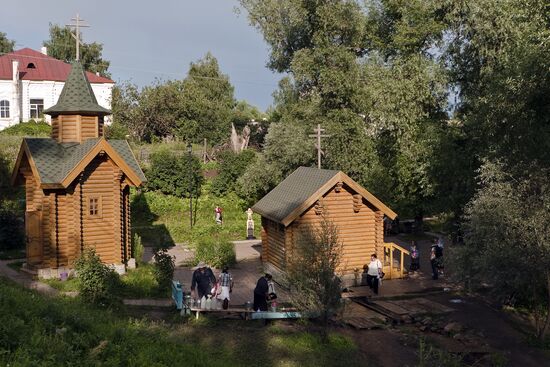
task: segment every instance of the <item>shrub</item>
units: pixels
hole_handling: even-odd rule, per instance
[[[165,194],[173,195],[179,197],[188,197],[190,187],[195,198],[200,193],[202,184],[204,179],[201,173],[201,167],[199,159],[193,155],[190,160],[187,154],[180,155],[170,150],[164,149],[154,153],[151,158],[151,167],[146,174],[148,179],[147,188],[151,190],[157,190]]]
[[[244,173],[246,169],[256,158],[256,153],[252,150],[244,150],[243,152],[237,153],[230,151],[224,151],[219,156],[220,162],[219,175],[214,178],[212,185],[212,191],[217,194],[222,194],[228,191],[234,191],[236,183],[240,176]]]
[[[75,268],[78,274],[79,284],[78,286],[80,295],[84,301],[95,304],[104,305],[112,304],[115,300],[114,292],[119,284],[119,278],[117,273],[101,262],[100,258],[96,253],[94,248],[87,247],[79,258],[75,263]]]
[[[24,247],[24,235],[22,222],[18,219],[18,211],[14,202],[8,201],[2,202],[0,199],[0,250],[4,250],[20,248]]]
[[[225,265],[230,266],[236,262],[236,255],[234,245],[229,239],[223,238],[204,238],[198,241],[195,256],[195,262],[203,261],[213,267],[217,268],[221,268]]]
[[[155,278],[160,288],[166,288],[170,287],[170,283],[173,278],[174,270],[175,266],[174,257],[168,254],[167,250],[164,248],[159,248],[154,251],[154,272]]]
[[[130,133],[127,127],[119,123],[115,122],[114,122],[110,125],[106,125],[105,128],[105,137],[108,139],[114,139],[125,140],[128,135],[130,135]]]
[[[144,247],[142,243],[141,237],[136,233],[134,236],[133,246],[133,250],[132,252],[137,264],[139,264],[143,262]]]
[[[4,135],[29,136],[41,136],[46,137],[51,134],[51,126],[43,120],[39,120],[37,121],[33,120],[29,120],[28,122],[19,123],[5,129],[0,133]]]

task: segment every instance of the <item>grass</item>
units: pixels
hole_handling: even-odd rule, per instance
[[[165,298],[170,295],[170,291],[167,289],[159,289],[158,285],[154,277],[152,264],[141,264],[138,268],[130,270],[124,275],[120,276],[120,286],[117,290],[117,296],[124,298]],[[78,278],[70,278],[64,282],[58,279],[42,279],[41,281],[62,292],[69,292],[78,291]]]
[[[7,266],[17,271],[19,271],[25,262],[26,261],[14,261],[16,262],[11,262],[7,264]]]
[[[78,299],[44,297],[32,291],[24,289],[0,277],[0,365],[21,366],[56,366],[67,365],[90,366],[166,366],[171,365],[194,366],[246,366],[250,365],[273,366],[364,366],[361,356],[352,341],[338,334],[331,333],[327,344],[323,344],[315,332],[304,328],[271,326],[265,327],[260,323],[240,320],[211,320],[204,318],[198,322],[186,321],[175,314],[166,316],[170,322],[154,321],[129,315],[124,308],[113,310],[98,309],[81,303]]]
[[[245,239],[247,214],[245,213],[244,202],[233,193],[220,197],[211,194],[209,182],[204,185],[202,193],[198,200],[193,202],[195,214],[194,226],[190,230],[189,217],[189,200],[175,197],[155,192],[146,192],[139,194],[134,193],[132,197],[132,229],[141,236],[144,244],[149,246],[170,245],[174,243],[184,243],[195,246],[200,238],[211,236],[223,237],[229,240]],[[221,206],[223,210],[223,224],[219,225],[214,222],[214,210],[217,205]],[[255,214],[254,218],[257,238],[259,236],[260,216]]]

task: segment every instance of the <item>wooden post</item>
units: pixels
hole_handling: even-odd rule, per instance
[[[404,260],[404,255],[403,251],[400,251],[400,278],[403,278]]]
[[[393,252],[394,248],[393,247],[391,243],[389,248],[390,252],[390,279],[394,278],[393,277]]]

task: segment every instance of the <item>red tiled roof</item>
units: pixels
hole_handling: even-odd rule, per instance
[[[40,81],[44,80],[51,81],[65,81],[71,69],[71,65],[62,61],[56,59],[29,48],[25,48],[0,56],[0,80],[12,80],[12,60],[19,60],[19,76],[21,80],[33,80]],[[89,83],[115,83],[110,79],[95,75],[94,73],[86,72]],[[30,63],[34,64],[35,68],[28,68]]]

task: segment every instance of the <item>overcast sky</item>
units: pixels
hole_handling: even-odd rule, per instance
[[[8,38],[16,41],[16,49],[27,47],[40,50],[43,41],[49,38],[49,23],[65,25],[78,13],[92,27],[83,29],[83,42],[98,42],[104,44],[103,57],[111,62],[109,69],[115,81],[129,80],[141,86],[152,83],[155,79],[181,79],[185,77],[190,62],[200,59],[209,51],[218,59],[222,72],[228,74],[235,89],[235,98],[246,100],[264,111],[272,102],[272,93],[276,88],[281,75],[273,73],[265,67],[268,56],[268,48],[260,33],[248,24],[245,11],[238,16],[233,9],[239,5],[236,0],[27,0],[23,1],[2,1],[2,15],[0,23],[0,32],[7,33]]]

